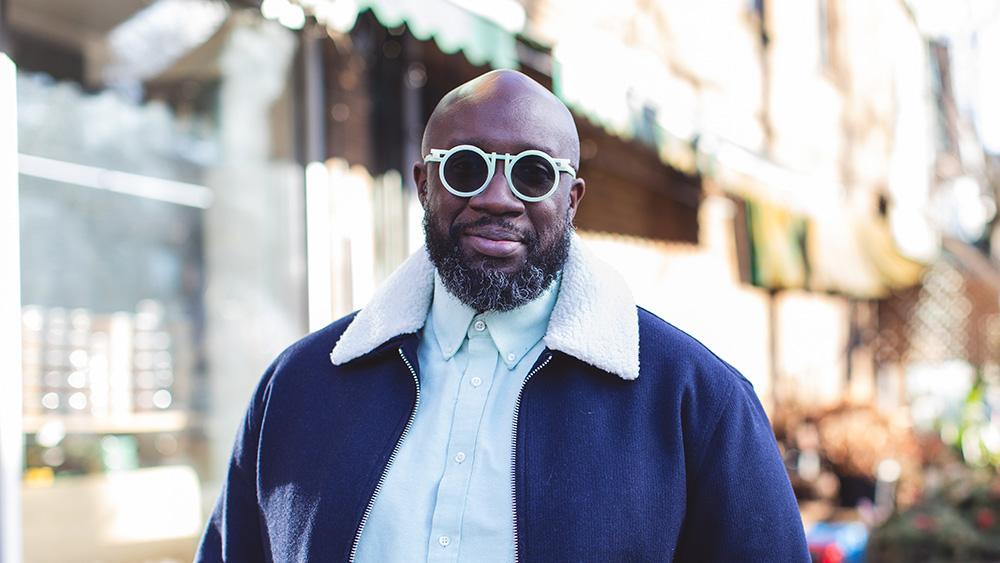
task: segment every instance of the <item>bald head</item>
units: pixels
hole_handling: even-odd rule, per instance
[[[495,135],[497,126],[529,133],[536,146],[528,147],[544,150],[556,158],[568,158],[575,169],[579,164],[579,137],[572,115],[564,104],[551,92],[528,76],[513,70],[503,69],[488,72],[456,88],[443,97],[434,109],[425,129],[422,141],[422,154],[429,154],[431,148],[447,148],[461,142],[490,139]],[[487,150],[508,150],[482,146]]]

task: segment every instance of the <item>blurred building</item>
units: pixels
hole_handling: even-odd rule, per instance
[[[66,0],[2,0],[0,45],[16,62],[25,467],[22,517],[26,558],[32,561],[189,559],[221,480],[234,431],[260,371],[289,342],[366,303],[375,287],[422,241],[422,214],[410,177],[424,123],[441,95],[490,68],[517,68],[554,90],[572,110],[581,134],[581,171],[589,189],[575,221],[584,239],[629,279],[639,303],[697,337],[748,376],[771,413],[786,407],[822,408],[850,401],[904,413],[915,404],[931,415],[942,407],[919,398],[961,392],[945,384],[994,365],[1000,330],[995,259],[997,160],[984,147],[989,102],[964,70],[983,59],[982,48],[960,24],[937,30],[938,17],[917,0],[738,0],[593,3],[547,0],[148,0],[83,3]],[[65,541],[49,541],[56,528]]]

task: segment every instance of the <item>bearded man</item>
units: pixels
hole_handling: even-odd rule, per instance
[[[586,190],[578,176],[579,138],[571,114],[556,97],[526,76],[513,71],[493,71],[457,88],[442,99],[428,122],[413,173],[425,217],[426,248],[406,260],[363,309],[301,340],[281,354],[264,374],[238,433],[226,484],[202,540],[198,561],[326,561],[393,562],[426,561],[741,561],[809,561],[800,516],[768,422],[748,380],[692,338],[636,305],[620,277],[589,255],[573,232],[572,220]]]

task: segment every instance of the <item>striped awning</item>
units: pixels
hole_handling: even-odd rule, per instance
[[[290,0],[332,31],[345,32],[353,28],[360,13],[370,10],[382,25],[388,28],[395,28],[405,23],[413,36],[424,41],[432,40],[446,54],[462,53],[470,63],[479,66],[489,66],[495,68],[516,68],[518,64],[516,52],[516,40],[511,29],[506,29],[494,19],[485,17],[455,2],[447,0]]]

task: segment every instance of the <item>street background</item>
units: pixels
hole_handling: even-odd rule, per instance
[[[993,0],[624,0],[616,2],[521,0],[0,0],[0,225],[11,231],[0,238],[3,353],[0,386],[0,562],[189,561],[224,478],[227,455],[252,388],[269,361],[289,343],[364,304],[381,281],[422,242],[421,211],[410,176],[424,122],[443,93],[491,68],[517,68],[553,90],[572,109],[581,137],[581,175],[588,189],[575,223],[590,247],[625,276],[640,304],[699,339],[749,378],[767,410],[800,505],[815,562],[1000,561],[1000,289],[1000,3]]]

